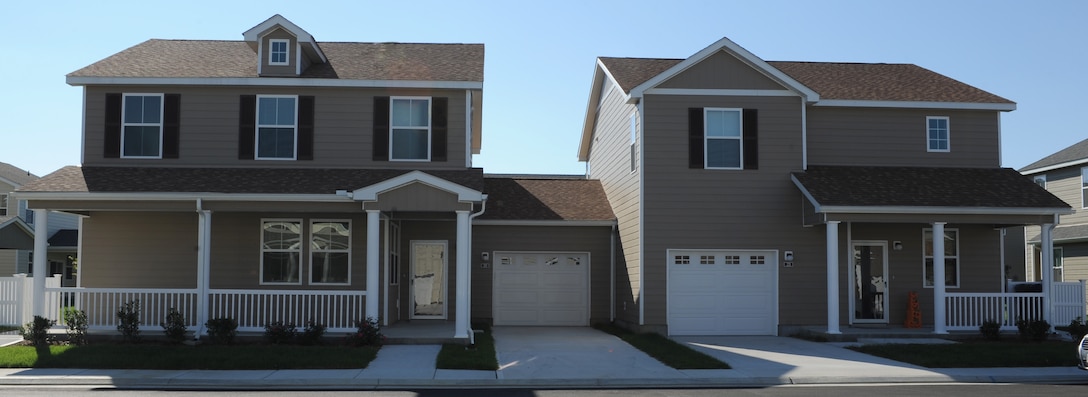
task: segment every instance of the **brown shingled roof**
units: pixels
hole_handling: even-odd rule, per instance
[[[566,220],[589,221],[610,221],[615,219],[600,182],[596,180],[578,179],[566,179],[506,178],[484,177],[485,191],[488,195],[487,207],[480,219],[493,220]]]
[[[343,42],[327,42],[319,44],[329,62],[325,64],[316,64],[304,71],[300,77],[338,79],[369,80],[460,81],[483,82],[484,45],[480,44],[355,43]],[[139,44],[71,73],[68,77],[132,77],[155,78],[257,78],[256,53],[243,41],[169,40],[152,39]]]
[[[608,70],[615,79],[624,92],[628,92],[635,87],[662,73],[673,66],[683,61],[682,59],[629,58],[622,58],[600,57],[599,59],[603,62]]]

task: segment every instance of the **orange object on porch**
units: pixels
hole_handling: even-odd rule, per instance
[[[921,315],[917,298],[917,294],[914,290],[908,293],[908,303],[907,314],[905,324],[905,328],[922,328]]]

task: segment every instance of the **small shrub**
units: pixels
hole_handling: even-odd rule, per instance
[[[316,323],[313,319],[306,322],[303,332],[299,337],[299,342],[304,345],[319,345],[323,343],[323,338],[327,328],[326,324]]]
[[[160,324],[168,341],[175,344],[180,344],[186,339],[187,327],[185,317],[175,308],[170,308],[167,313],[165,322]]]
[[[205,324],[209,338],[212,343],[228,345],[232,344],[235,337],[238,325],[237,321],[231,318],[216,318],[214,319],[209,319]]]
[[[264,336],[271,344],[287,344],[292,342],[295,338],[297,334],[296,326],[292,323],[285,323],[281,321],[275,321],[264,325],[265,331]]]
[[[993,341],[997,341],[1001,339],[1000,332],[1000,325],[998,322],[991,320],[986,320],[979,328],[980,332],[984,339]]]
[[[121,333],[123,341],[132,343],[136,343],[140,341],[140,311],[139,300],[133,300],[123,304],[117,313],[118,322],[117,326],[117,330]]]
[[[66,325],[69,344],[76,345],[82,345],[86,344],[86,334],[88,326],[87,316],[85,311],[72,308],[65,308],[63,315],[64,322]]]
[[[372,317],[368,317],[364,320],[356,322],[357,330],[353,333],[348,335],[346,342],[349,346],[357,347],[366,346],[380,346],[385,343],[385,338],[381,331],[376,319]]]
[[[48,333],[49,328],[55,325],[56,321],[35,315],[31,322],[27,323],[21,330],[21,334],[24,339],[31,342],[36,346],[44,346],[48,344],[50,340]]]
[[[1082,339],[1084,335],[1088,334],[1088,324],[1080,316],[1070,322],[1067,329],[1073,340],[1078,342]]]
[[[1041,341],[1045,340],[1048,337],[1050,329],[1050,325],[1047,321],[1039,319],[1035,320],[1029,320],[1019,319],[1016,324],[1017,326],[1019,335],[1022,340]]]

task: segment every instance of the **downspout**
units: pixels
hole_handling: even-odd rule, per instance
[[[616,309],[615,305],[616,301],[615,296],[615,276],[616,272],[615,268],[616,262],[616,240],[618,232],[618,223],[614,222],[612,225],[610,237],[610,323],[614,322],[616,315]]]
[[[801,125],[802,143],[802,170],[807,171],[808,162],[807,155],[807,106],[805,96],[801,96],[801,119],[802,127]]]
[[[471,320],[471,298],[472,294],[471,271],[471,264],[469,264],[470,268],[469,275],[469,279],[467,280],[468,290],[467,299],[468,297],[468,309],[466,314],[470,317],[467,322],[469,325],[468,335],[469,337],[469,344],[475,346],[474,338],[474,334],[476,331],[472,329]],[[483,214],[486,210],[487,195],[483,194],[481,201],[481,208],[479,212],[470,214],[469,219],[469,228],[468,232],[469,246],[471,251],[473,241],[472,236],[473,232],[472,221],[477,217]],[[471,262],[472,255],[470,253],[469,257]]]
[[[999,228],[999,235],[1000,269],[1001,277],[1000,281],[1002,285],[1001,291],[1008,292],[1007,289],[1008,284],[1007,279],[1005,257],[1005,244],[1006,228]]]

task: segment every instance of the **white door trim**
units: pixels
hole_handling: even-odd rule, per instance
[[[852,324],[885,324],[889,323],[889,314],[890,304],[889,299],[890,293],[889,270],[889,259],[888,242],[884,240],[852,240],[850,243],[850,250],[848,268],[848,276],[850,311],[850,320]],[[884,287],[883,296],[883,312],[884,314],[882,319],[861,319],[857,318],[857,309],[856,305],[857,295],[856,275],[855,274],[853,260],[855,248],[860,245],[873,246],[879,246],[882,248]]]
[[[449,251],[448,240],[410,240],[410,261],[409,316],[410,319],[444,319],[448,318],[449,297],[447,291],[448,282],[450,274],[448,265]],[[441,245],[443,249],[441,270],[443,274],[441,282],[442,312],[440,315],[419,315],[415,313],[415,298],[416,292],[415,288],[416,252],[415,247],[418,245]]]

